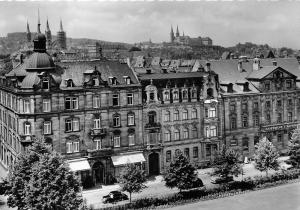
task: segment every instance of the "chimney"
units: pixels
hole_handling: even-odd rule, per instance
[[[277,66],[277,61],[273,60],[275,61],[272,61],[273,66]]]
[[[206,62],[206,70],[207,72],[211,71],[211,66],[210,62]]]
[[[260,59],[258,58],[254,58],[253,63],[253,70],[255,71],[260,70],[261,66],[260,68]]]
[[[243,71],[243,67],[242,62],[240,59],[238,62],[238,71],[241,72]]]

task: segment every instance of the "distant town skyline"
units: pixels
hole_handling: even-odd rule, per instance
[[[51,31],[54,36],[59,29],[59,20],[62,19],[64,29],[67,33],[67,37],[78,38],[86,38],[117,42],[134,43],[151,40],[154,42],[170,41],[169,35],[171,24],[175,29],[178,24],[180,34],[184,33],[192,37],[204,37],[208,36],[212,38],[215,45],[220,45],[226,47],[233,46],[238,43],[251,42],[258,44],[267,44],[273,47],[289,47],[295,49],[300,49],[300,42],[298,37],[300,36],[300,2],[199,2],[95,2],[91,1],[73,2],[59,2],[0,2],[0,36],[2,37],[11,32],[19,32],[26,31],[26,22],[29,22],[31,32],[36,32],[37,28],[37,12],[39,7],[41,18],[41,31],[45,32],[47,16],[49,21]]]

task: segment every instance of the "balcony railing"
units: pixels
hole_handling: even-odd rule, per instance
[[[152,129],[161,128],[161,124],[158,122],[154,122],[150,123],[147,123],[145,126],[146,129]]]
[[[106,148],[102,148],[98,150],[90,150],[88,149],[87,151],[88,157],[92,157],[105,156],[112,155],[113,153],[113,147],[104,147]]]
[[[107,133],[107,129],[105,128],[92,128],[90,132],[90,135],[93,136],[105,136]]]

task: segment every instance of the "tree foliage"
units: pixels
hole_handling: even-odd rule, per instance
[[[144,184],[146,181],[146,176],[144,171],[140,169],[141,168],[136,165],[132,164],[128,164],[130,165],[127,165],[124,171],[121,176],[122,191],[125,191],[129,193],[130,195],[130,203],[131,201],[131,197],[132,193],[136,193],[141,192],[144,188],[148,187]]]
[[[27,152],[18,156],[16,163],[11,168],[8,176],[8,180],[9,189],[4,193],[8,195],[8,207],[18,207],[18,209],[47,209],[51,210],[74,209],[78,209],[82,206],[83,202],[82,196],[80,194],[80,183],[75,175],[71,172],[61,156],[54,151],[52,152],[49,146],[40,142],[36,142],[31,146],[29,147]]]
[[[218,152],[214,161],[214,170],[212,174],[213,175],[225,177],[227,177],[230,175],[237,176],[242,173],[242,167],[240,163],[239,162],[240,157],[239,153],[231,149],[226,149],[225,145],[224,144],[219,152]]]
[[[276,149],[274,145],[265,137],[264,137],[257,143],[254,157],[255,163],[255,168],[262,172],[263,171],[267,172],[266,173],[267,176],[270,169],[277,170],[278,170],[279,166],[278,160],[279,154]]]
[[[290,157],[289,158],[287,161],[288,164],[290,164],[294,167],[299,168],[300,166],[300,126],[298,126],[294,131],[292,137],[289,142],[289,153]]]
[[[198,177],[196,169],[190,164],[188,160],[184,155],[180,153],[176,156],[174,161],[172,162],[164,175],[165,185],[170,188],[174,188],[175,187],[179,189],[180,191],[203,186],[203,184],[202,180]]]

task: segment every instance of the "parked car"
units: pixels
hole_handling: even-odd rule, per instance
[[[103,203],[112,203],[124,200],[128,200],[128,196],[125,194],[119,191],[112,191],[107,195],[103,196],[103,200],[102,198]]]
[[[221,177],[218,177],[215,179],[211,181],[211,183],[216,184],[228,183],[229,182],[234,181],[233,178],[233,176],[226,176],[228,177],[224,176],[219,176]]]

